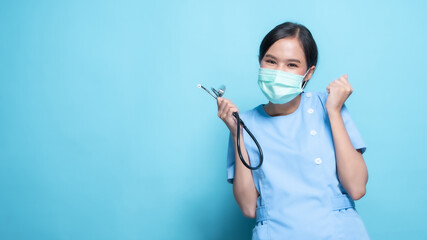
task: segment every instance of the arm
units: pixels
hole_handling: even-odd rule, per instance
[[[347,75],[345,75],[332,82],[327,88],[329,94],[326,105],[327,110],[331,126],[333,139],[335,150],[337,165],[338,178],[344,188],[354,200],[358,200],[364,196],[366,192],[366,185],[368,178],[367,168],[361,153],[354,148],[347,133],[341,113],[341,109],[345,101],[353,91],[347,79]]]
[[[237,123],[236,119],[232,115],[233,112],[238,112],[238,110],[235,106],[230,100],[223,98],[217,97],[218,109],[218,115],[224,122],[229,129],[231,133],[233,141],[234,148],[235,170],[233,184],[233,193],[237,203],[246,217],[253,218],[255,217],[256,207],[256,202],[259,195],[255,187],[252,175],[252,171],[246,168],[241,161],[237,149],[237,138],[236,134],[237,128]],[[245,160],[249,158],[244,144],[243,143],[243,131],[240,131],[241,152]]]
[[[240,159],[237,149],[237,142],[236,133],[232,134],[233,138],[233,142],[235,155],[235,175],[233,183],[233,192],[235,199],[242,211],[245,216],[251,218],[255,218],[256,206],[256,202],[259,195],[255,187],[252,175],[252,171],[244,166]],[[244,144],[240,144],[242,154],[245,160],[249,158]],[[243,135],[241,130],[240,139],[241,143],[243,143]],[[248,161],[245,162],[248,163]]]

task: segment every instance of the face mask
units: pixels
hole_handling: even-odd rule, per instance
[[[264,68],[260,68],[258,78],[258,84],[261,90],[268,100],[276,104],[284,104],[292,100],[302,92],[306,82],[304,82],[304,86],[302,86],[303,80],[309,71],[310,69],[302,76],[297,74],[290,73],[278,70]]]

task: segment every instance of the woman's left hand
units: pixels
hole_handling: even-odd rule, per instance
[[[351,94],[353,92],[353,88],[352,87],[348,81],[348,77],[346,73],[345,75],[341,76],[340,78],[333,81],[328,85],[326,89],[329,94],[327,98],[326,104],[326,108],[328,112],[332,112],[330,111],[336,112],[336,111],[340,112],[342,107],[344,103]]]

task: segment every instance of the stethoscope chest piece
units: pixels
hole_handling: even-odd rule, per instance
[[[207,92],[213,97],[216,99],[218,97],[222,97],[224,95],[226,87],[224,86],[226,85],[221,85],[219,89],[217,91],[215,88],[211,88],[211,89],[214,94],[213,94],[203,86],[200,84],[198,84],[197,87],[200,88],[204,89]]]

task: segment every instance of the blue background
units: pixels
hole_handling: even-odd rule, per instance
[[[216,115],[216,102],[196,86],[199,82],[208,87],[227,86],[226,95],[243,111],[266,102],[257,85],[258,47],[265,34],[275,26],[285,21],[294,21],[307,25],[316,39],[320,54],[316,72],[307,87],[308,91],[323,91],[330,81],[347,72],[355,91],[346,103],[368,147],[364,156],[370,172],[366,196],[355,203],[372,239],[425,239],[427,235],[425,224],[427,193],[425,189],[427,167],[425,138],[427,127],[425,62],[427,35],[425,31],[427,3],[420,1],[204,1],[4,1],[0,2],[0,239],[250,239],[253,220],[243,217],[233,197],[232,186],[226,182],[226,157],[228,130]]]

